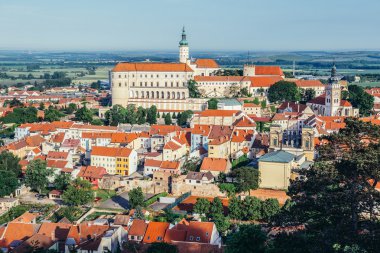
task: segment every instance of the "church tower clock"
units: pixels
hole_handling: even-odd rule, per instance
[[[341,101],[341,88],[339,83],[339,79],[337,76],[337,72],[335,64],[333,65],[331,72],[331,76],[328,83],[326,87],[325,106],[325,110],[324,115],[327,116],[338,116],[338,113]]]

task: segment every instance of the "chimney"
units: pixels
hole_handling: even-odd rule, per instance
[[[54,230],[52,230],[51,234],[51,238],[54,242],[56,239],[55,232],[55,228]]]

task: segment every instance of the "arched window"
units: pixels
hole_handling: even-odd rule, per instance
[[[167,92],[167,99],[170,99],[170,92]]]
[[[172,99],[175,99],[175,92],[172,92]]]
[[[146,98],[149,98],[149,91],[146,91]]]
[[[185,92],[182,92],[182,99],[185,99]]]
[[[164,92],[162,90],[161,94],[161,98],[164,99]]]
[[[180,99],[180,92],[177,92],[177,99]]]
[[[156,91],[156,98],[159,98],[159,91]]]
[[[154,98],[154,91],[151,91],[151,97]]]
[[[139,98],[139,94],[137,90],[135,93],[135,97],[138,98]]]

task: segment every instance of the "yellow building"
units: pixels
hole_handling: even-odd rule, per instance
[[[288,189],[290,182],[289,180],[291,176],[292,167],[295,160],[296,156],[288,152],[281,150],[269,153],[268,153],[260,158],[258,162],[259,166],[260,178],[260,188],[279,189]]]

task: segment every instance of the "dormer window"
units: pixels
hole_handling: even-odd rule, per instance
[[[193,236],[191,236],[189,237],[190,241],[193,241]]]
[[[209,234],[208,231],[207,233],[206,231],[206,238]]]
[[[200,237],[198,237],[197,236],[196,241],[200,241]]]

